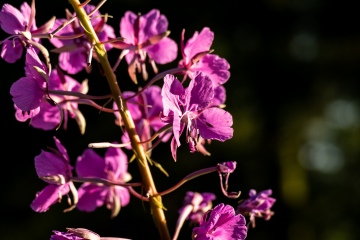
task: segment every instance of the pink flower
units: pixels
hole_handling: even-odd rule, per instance
[[[59,48],[52,51],[60,53],[59,58],[59,66],[70,74],[76,74],[87,66],[87,58],[91,49],[91,45],[86,36],[83,36],[72,39],[66,40],[55,38],[50,39],[50,41],[54,46]],[[110,25],[106,24],[104,18],[100,17],[101,13],[98,11],[91,15],[91,23],[100,41],[104,42],[116,37],[115,36],[114,30]],[[67,25],[59,32],[60,36],[72,36],[85,32],[77,19],[72,23]],[[57,19],[54,25],[54,29],[58,28],[62,24],[72,17],[67,15],[68,19]],[[94,10],[95,6],[88,4],[83,8],[88,14]],[[112,45],[107,43],[105,46],[106,50],[110,50],[112,47]]]
[[[124,43],[120,43],[118,47],[114,43],[114,47],[124,49],[121,56],[125,56],[126,60],[129,65],[128,71],[131,78],[134,82],[137,82],[135,72],[137,67],[139,72],[142,72],[145,81],[147,78],[147,74],[145,66],[145,62],[147,55],[152,65],[156,74],[157,70],[154,63],[163,64],[169,63],[176,59],[177,53],[177,44],[171,39],[167,37],[168,33],[168,21],[166,17],[159,12],[156,8],[144,15],[139,15],[129,11],[126,12],[120,23],[120,35],[125,38]]]
[[[253,189],[252,188],[249,192],[249,198],[242,202],[241,202],[237,208],[237,212],[238,212],[246,216],[250,216],[250,222],[252,223],[252,227],[255,227],[255,219],[256,217],[266,219],[264,220],[269,220],[274,213],[271,209],[276,200],[275,198],[269,197],[272,193],[272,189],[265,190],[258,193]]]
[[[52,27],[54,22],[54,18],[50,20],[42,26],[38,28],[36,27],[35,18],[35,6],[33,0],[31,8],[25,1],[20,7],[20,11],[11,5],[6,3],[2,7],[0,14],[0,27],[7,33],[12,35],[7,38],[1,42],[3,44],[1,54],[2,58],[9,63],[13,63],[17,61],[22,55],[24,46],[31,46],[31,41],[35,42],[39,42],[39,38],[33,38],[33,35],[44,33],[47,33]]]
[[[21,109],[21,111],[28,112],[32,110],[39,108],[44,96],[46,95],[46,78],[48,78],[47,74],[48,70],[45,64],[40,60],[35,51],[34,48],[27,48],[26,59],[25,72],[26,76],[21,78],[12,84],[10,91],[13,101],[17,108]],[[39,73],[42,72],[43,74]]]
[[[36,198],[34,200],[31,204],[32,209],[37,212],[44,212],[48,210],[50,206],[62,199],[62,196],[67,195],[71,191],[73,195],[74,199],[74,205],[77,201],[77,193],[74,185],[70,180],[72,176],[72,167],[70,164],[68,155],[66,150],[59,140],[55,136],[54,138],[57,149],[53,149],[53,152],[46,151],[42,151],[41,154],[35,157],[35,166],[38,177],[49,183],[42,191],[36,194]]]
[[[79,177],[96,177],[109,180],[115,182],[124,183],[130,180],[131,176],[127,171],[128,162],[126,154],[119,148],[110,148],[106,151],[105,158],[100,157],[93,149],[86,149],[82,155],[77,158],[76,171]],[[78,189],[79,197],[79,201],[77,205],[78,209],[84,211],[92,211],[105,204],[112,212],[112,217],[114,217],[120,212],[120,206],[126,206],[130,200],[130,195],[128,189],[122,186],[111,186],[99,184],[85,183]]]
[[[183,59],[179,63],[179,67],[183,67],[187,70],[187,74],[192,78],[196,71],[200,71],[209,76],[209,77],[213,82],[214,88],[225,83],[230,78],[230,74],[229,70],[230,66],[228,62],[224,58],[220,58],[218,55],[210,54],[211,50],[210,48],[214,39],[214,34],[208,27],[204,27],[200,33],[196,31],[193,36],[184,44],[184,38],[185,30],[182,34],[181,44],[181,48]]]
[[[78,97],[67,96],[59,94],[50,94],[52,100],[58,104],[56,105],[51,104],[47,101],[42,101],[40,105],[40,111],[37,115],[33,117],[30,123],[33,127],[45,130],[51,130],[56,128],[60,123],[61,119],[61,115],[60,111],[63,111],[63,125],[64,129],[68,129],[67,128],[68,117],[73,118],[78,122],[82,135],[85,131],[85,119],[82,114],[78,108],[78,103],[75,101]],[[73,92],[87,93],[88,88],[87,86],[87,82],[81,84],[77,81],[69,76],[64,74],[58,69],[54,69],[50,75],[49,80],[49,90],[55,90]],[[73,101],[67,101],[69,100],[75,100]]]
[[[157,86],[150,86],[142,92],[142,93],[135,97],[130,97],[135,94],[134,92],[126,91],[122,94],[124,98],[131,98],[127,102],[127,106],[130,113],[134,121],[136,129],[141,141],[145,141],[151,138],[154,133],[159,130],[167,124],[160,119],[161,112],[163,109],[163,105],[161,97],[159,97],[161,94],[161,88]],[[170,139],[171,134],[167,130],[159,135],[160,140],[165,142]],[[130,142],[130,140],[127,132],[126,131],[122,137],[122,142],[125,143]],[[118,111],[114,112],[117,118],[116,122],[118,125],[122,125],[122,121],[120,115]],[[151,148],[151,143],[146,144],[142,145],[147,149]],[[114,101],[114,109],[118,108]],[[131,146],[128,147],[130,150]]]
[[[230,205],[226,205],[221,203],[207,213],[203,217],[200,223],[200,226],[193,229],[193,240],[220,240],[224,239],[229,240],[242,240],[246,238],[247,234],[247,230],[245,218],[241,214],[235,215],[235,211]]]
[[[161,94],[164,106],[163,115],[163,120],[172,124],[174,136],[171,142],[171,149],[174,160],[176,160],[176,153],[177,149],[180,145],[180,136],[186,128],[186,138],[191,152],[197,151],[196,146],[200,136],[204,139],[213,139],[223,141],[230,139],[233,135],[233,130],[231,127],[233,123],[231,114],[222,109],[216,107],[212,107],[211,104],[214,97],[214,89],[210,78],[202,73],[198,71],[191,80],[189,86],[185,89],[179,80],[173,75],[167,74],[164,78],[164,83]]]

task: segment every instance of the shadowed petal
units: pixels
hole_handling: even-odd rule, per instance
[[[12,97],[13,102],[17,105],[17,107],[23,111],[29,111],[39,107],[40,104],[45,93],[45,91],[40,87],[38,82],[33,78],[28,77],[25,77],[21,78],[17,81],[13,83],[10,89],[10,94],[11,94],[13,98]]]
[[[1,54],[1,56],[6,62],[10,63],[14,63],[19,59],[22,57],[23,49],[23,47],[17,38],[12,41],[13,40],[7,40],[4,42],[3,43]],[[13,45],[14,43],[14,47]]]
[[[77,174],[81,177],[94,177],[107,178],[107,174],[105,172],[105,163],[104,159],[97,154],[93,149],[86,149],[83,153],[82,155],[77,158],[76,169]]]
[[[64,52],[60,53],[59,58],[59,66],[70,74],[75,74],[79,72],[85,67],[87,66],[86,58],[86,54],[85,51],[73,51],[71,52]]]
[[[39,155],[35,157],[35,166],[37,174],[40,177],[58,175],[68,176],[68,166],[65,161],[65,160],[60,157],[56,154],[51,152],[49,152],[42,150],[40,154]],[[46,182],[53,183],[49,181],[48,181]]]
[[[49,103],[47,101],[43,101],[40,105],[40,110],[38,114],[32,118],[31,123],[33,127],[45,130],[50,130],[54,129],[59,125],[60,121],[60,111],[58,107],[57,106],[53,106]]]
[[[164,78],[164,85],[163,85],[161,94],[164,108],[163,113],[165,116],[169,116],[170,111],[174,111],[174,115],[181,116],[182,114],[178,102],[179,100],[177,96],[182,95],[186,92],[185,91],[182,85],[178,79],[176,79],[174,75],[167,74]]]
[[[49,208],[49,207],[57,202],[61,196],[66,195],[69,191],[70,189],[68,184],[63,185],[59,185],[51,184],[47,186],[40,192],[39,192],[33,202],[31,203],[31,207],[34,211],[39,212],[46,212]]]
[[[212,85],[212,81],[209,77],[205,75],[200,72],[198,72],[194,79],[190,82],[189,87],[185,91],[190,93],[185,95],[190,99],[186,100],[190,107],[193,103],[194,104],[198,105],[198,110],[201,110],[209,106],[214,96],[214,90]]]
[[[130,200],[130,194],[127,188],[120,186],[115,186],[115,192],[117,196],[120,200],[121,206],[125,206],[128,205],[128,204]]]
[[[84,183],[78,190],[78,192],[79,200],[77,204],[77,208],[82,211],[86,211],[88,212],[93,211],[98,207],[102,206],[104,203],[109,190],[109,186],[100,186],[93,184],[88,183]]]
[[[119,148],[108,148],[105,155],[105,164],[107,165],[107,169],[108,171],[112,171],[114,174],[114,179],[120,179],[123,174],[127,173],[128,166],[127,155]]]

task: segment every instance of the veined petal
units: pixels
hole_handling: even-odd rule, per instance
[[[191,71],[200,71],[208,75],[213,82],[214,87],[216,87],[223,84],[227,82],[227,81],[230,77],[230,73],[229,70],[230,66],[226,59],[222,58],[221,58],[217,55],[212,54],[208,54],[203,57],[195,64],[191,67]]]
[[[35,16],[36,15],[34,15],[32,20],[30,21],[31,13],[31,8],[27,2],[25,2],[20,6],[20,10],[24,18],[27,22],[28,25],[31,22],[32,26],[30,26],[30,30],[32,30],[36,29]]]
[[[214,90],[213,88],[211,79],[207,76],[201,73],[202,72],[197,72],[197,75],[191,81],[187,89],[186,90],[187,101],[186,101],[189,106],[196,104],[199,108],[196,110],[200,110],[204,109],[209,106],[214,96]]]
[[[171,62],[176,59],[178,51],[178,49],[177,45],[175,41],[167,37],[161,40],[161,41],[154,45],[152,45],[145,49],[151,59],[155,61],[156,63],[161,64],[166,64]]]
[[[101,186],[94,184],[89,183],[85,183],[81,185],[81,186],[78,190],[78,192],[79,200],[77,204],[77,208],[82,211],[86,211],[88,212],[93,211],[98,207],[102,206],[104,203],[109,190],[109,186]]]
[[[35,157],[35,166],[37,174],[40,177],[59,175],[61,175],[65,177],[69,177],[68,166],[64,159],[61,158],[61,157],[54,153],[42,150],[40,154],[39,155]],[[47,182],[52,183],[51,181],[47,181]]]
[[[68,52],[64,52],[60,53],[59,58],[59,66],[70,74],[75,74],[79,72],[85,67],[87,66],[86,57],[86,53],[85,51],[77,50],[78,51]]]
[[[120,186],[115,186],[115,192],[116,196],[120,199],[121,206],[127,206],[130,201],[130,194],[128,189],[124,187]]]
[[[106,165],[104,159],[97,154],[93,149],[86,149],[83,153],[82,155],[77,158],[76,167],[76,171],[79,177],[94,177],[107,178],[107,175],[105,171],[105,167]]]
[[[211,106],[215,106],[219,107],[221,105],[225,103],[226,99],[226,92],[225,88],[221,85],[214,89],[214,97]]]
[[[168,22],[165,16],[161,14],[159,10],[157,9],[153,9],[146,14],[141,16],[140,19],[139,43],[144,43],[149,37],[162,33],[166,31],[168,26]]]
[[[34,117],[39,113],[40,109],[40,107],[37,108],[28,112],[25,112],[20,109],[14,104],[14,107],[16,111],[15,113],[15,117],[18,121],[23,122],[24,122],[29,119]]]
[[[60,111],[58,107],[57,106],[53,106],[49,103],[46,101],[42,101],[40,104],[40,110],[38,114],[32,118],[30,124],[35,128],[46,130],[52,130],[54,129],[59,125],[60,121]]]
[[[206,139],[215,139],[220,141],[224,141],[232,138],[233,134],[233,129],[231,128],[233,121],[231,114],[224,110],[219,108],[214,107],[206,109],[200,114],[196,120],[199,131],[200,136]]]
[[[120,181],[123,174],[127,173],[128,166],[127,155],[119,148],[108,148],[108,149],[105,154],[105,163],[107,167],[107,171],[112,172],[114,175],[114,180],[115,180],[119,179]]]
[[[48,70],[45,64],[41,61],[34,48],[31,47],[27,49],[26,54],[26,58],[25,73],[27,77],[33,77],[40,82],[44,82],[45,80],[41,74],[34,68],[34,66],[38,67],[46,73],[47,73]]]
[[[148,107],[147,110],[147,116],[148,118],[155,117],[159,117],[160,115],[160,113],[163,109],[163,105],[162,100],[159,96],[161,95],[161,89],[159,86],[153,85],[149,87],[144,91],[146,97],[147,105],[151,107]]]
[[[34,211],[39,212],[46,212],[49,208],[49,207],[57,202],[61,196],[66,195],[69,191],[70,189],[68,184],[63,185],[59,185],[51,184],[47,186],[42,190],[42,191],[38,193],[36,197],[31,204],[31,207]]]
[[[213,240],[217,239],[238,240],[244,240],[247,235],[247,230],[245,218],[241,214],[235,215],[234,209],[230,205],[226,205],[221,203],[215,207],[210,213],[209,216],[204,216],[201,223],[199,227],[194,227],[193,232],[194,240]]]
[[[21,12],[10,4],[4,4],[0,12],[0,25],[3,30],[9,34],[17,34],[21,31],[25,31],[25,27],[28,19],[25,19]]]
[[[13,63],[15,62],[22,57],[23,50],[23,46],[22,45],[17,38],[13,40],[7,40],[3,42],[2,47],[1,56],[5,61],[9,63]]]
[[[13,83],[10,89],[10,93],[12,96],[13,101],[17,106],[19,108],[23,111],[29,111],[39,107],[45,92],[39,85],[37,81],[33,78],[27,77],[23,77]]]
[[[123,41],[129,44],[135,44],[135,40],[134,38],[135,34],[134,29],[134,24],[138,16],[134,13],[130,11],[127,11],[121,19],[120,24],[120,35],[126,39]]]
[[[173,75],[167,74],[164,78],[164,84],[162,88],[162,92],[161,93],[163,102],[164,110],[163,112],[165,116],[169,115],[170,111],[174,111],[174,115],[181,116],[182,116],[182,113],[179,106],[178,100],[178,96],[182,95],[186,92],[179,80]]]
[[[69,162],[70,161],[69,158],[66,148],[64,147],[60,141],[60,140],[55,137],[54,138],[55,144],[61,154],[63,158],[66,162],[67,165],[65,165],[69,168],[70,165]]]
[[[193,36],[193,37],[188,40],[185,46],[184,51],[185,56],[186,56],[184,64],[188,64],[197,53],[202,52],[209,51],[212,44],[214,38],[214,34],[208,27],[204,27],[200,33],[196,31]]]

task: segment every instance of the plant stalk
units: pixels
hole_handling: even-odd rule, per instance
[[[130,138],[132,149],[137,157],[137,161],[140,172],[141,173],[144,190],[148,195],[152,216],[160,234],[160,238],[163,240],[170,240],[171,238],[169,233],[163,208],[161,196],[158,195],[152,175],[147,161],[146,152],[140,143],[139,145],[140,139],[138,135],[137,135],[134,123],[130,113],[127,107],[125,99],[122,96],[116,77],[108,60],[107,53],[103,45],[99,40],[93,27],[92,26],[89,18],[78,0],[68,0],[74,9],[78,18],[82,25],[90,43],[94,44],[94,50],[96,53],[106,77],[111,91],[112,97],[118,106],[119,112],[124,123],[124,126]]]

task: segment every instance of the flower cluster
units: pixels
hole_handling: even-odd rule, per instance
[[[97,5],[90,5],[88,0],[81,4],[74,0],[69,0],[74,9],[74,13],[66,9],[64,18],[52,18],[39,28],[35,23],[35,0],[30,5],[24,1],[19,10],[10,4],[4,4],[0,12],[0,26],[9,36],[1,42],[2,48],[0,57],[10,64],[20,59],[25,48],[24,76],[13,83],[10,90],[14,106],[15,118],[21,122],[29,121],[31,127],[47,131],[61,127],[67,131],[68,119],[74,119],[83,135],[86,129],[86,120],[80,109],[80,105],[89,105],[97,110],[115,115],[114,127],[122,128],[121,143],[113,142],[90,143],[80,156],[72,158],[58,138],[54,137],[56,148],[50,147],[35,157],[35,167],[38,177],[49,184],[37,194],[30,207],[37,212],[47,212],[52,205],[66,197],[70,206],[65,211],[76,209],[88,212],[105,205],[111,212],[111,217],[118,216],[121,208],[130,204],[130,195],[148,203],[162,239],[171,239],[166,224],[161,197],[173,191],[189,180],[216,171],[220,178],[221,191],[227,198],[238,198],[241,192],[228,192],[229,175],[235,171],[236,161],[219,163],[215,166],[189,173],[181,182],[160,193],[156,189],[150,167],[155,166],[166,173],[159,163],[151,158],[151,152],[160,144],[167,144],[174,160],[178,161],[177,150],[185,139],[191,153],[210,155],[204,145],[214,140],[223,142],[233,137],[233,119],[231,114],[225,110],[226,92],[224,85],[230,77],[228,61],[213,53],[211,47],[215,35],[208,26],[197,32],[185,42],[185,29],[180,36],[180,48],[181,59],[174,68],[159,72],[156,64],[166,64],[177,60],[178,48],[176,41],[169,37],[168,20],[157,8],[143,14],[127,11],[121,19],[118,38],[113,27],[108,24],[108,14],[101,14],[99,10],[104,1]],[[267,220],[274,214],[270,209],[275,202],[270,189],[256,194],[256,190],[250,190],[250,198],[240,203],[236,210],[232,206],[221,203],[213,207],[213,202],[216,198],[215,194],[208,192],[201,193],[188,191],[183,206],[179,211],[179,217],[173,239],[177,239],[183,223],[189,219],[193,228],[192,239],[245,239],[247,235],[246,216],[255,227],[255,217]],[[110,93],[103,96],[92,96],[87,94],[89,90],[88,80],[79,81],[76,74],[82,71],[90,74],[95,60],[107,79]],[[127,77],[137,84],[140,74],[145,84],[136,91],[121,91],[114,72],[124,57],[127,64]],[[51,240],[82,239],[121,239],[101,237],[92,231],[82,228],[69,228],[67,232],[54,231]],[[130,182],[131,175],[128,171],[128,166],[133,158],[137,161],[142,182]],[[111,65],[106,52],[120,50],[118,61]],[[58,54],[58,62],[54,68],[49,54]],[[108,148],[103,158],[94,148],[98,147]],[[150,78],[147,69],[148,62],[152,67],[154,76]],[[100,104],[99,100],[106,100],[107,104]],[[141,187],[141,191],[136,191],[134,187]],[[113,101],[112,108],[106,105]],[[134,154],[130,160],[128,152]],[[53,48],[48,50],[48,42]]]

